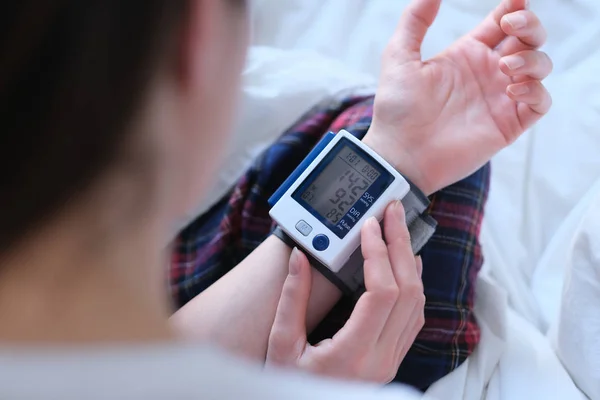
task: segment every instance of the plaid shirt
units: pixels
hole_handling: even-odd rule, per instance
[[[371,123],[373,107],[373,97],[346,97],[326,101],[309,112],[259,157],[233,188],[220,202],[182,231],[176,240],[170,274],[172,293],[177,304],[181,306],[196,296],[233,268],[267,238],[274,225],[269,216],[268,198],[286,179],[326,132],[345,129],[359,137],[363,137]],[[489,183],[490,169],[488,164],[471,176],[433,195],[430,213],[438,222],[438,231],[422,251],[423,266],[423,281],[427,300],[425,310],[426,324],[400,367],[396,380],[423,390],[458,367],[473,351],[480,338],[480,331],[473,314],[475,281],[483,261],[478,239]],[[345,323],[354,305],[350,299],[343,299],[310,337],[312,342],[331,336]]]

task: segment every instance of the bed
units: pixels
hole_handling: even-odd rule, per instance
[[[426,396],[448,399],[600,399],[600,128],[600,12],[600,3],[596,0],[532,0],[532,7],[545,23],[549,33],[547,48],[555,63],[555,72],[546,82],[554,98],[554,106],[550,114],[513,145],[493,159],[492,187],[482,233],[486,262],[479,280],[476,304],[477,316],[482,328],[482,341],[474,354],[462,367],[433,386]],[[251,161],[283,131],[319,100],[343,90],[372,93],[378,76],[380,56],[408,0],[254,0],[252,7],[253,37],[245,78],[242,104],[234,143],[230,148],[216,187],[197,212],[205,210],[225,193]],[[439,17],[424,43],[424,57],[435,54],[473,27],[496,5],[496,0],[444,0]]]

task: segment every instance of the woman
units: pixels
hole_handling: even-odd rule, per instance
[[[176,331],[199,341],[218,338],[221,345],[234,352],[311,371],[345,378],[389,381],[420,327],[423,301],[417,263],[410,253],[400,206],[390,205],[384,230],[400,240],[389,252],[375,223],[367,223],[363,229],[367,291],[342,334],[322,350],[293,353],[298,350],[284,341],[290,329],[300,334],[303,308],[290,308],[290,298],[308,304],[308,325],[316,325],[337,298],[327,282],[316,273],[311,276],[305,258],[271,237],[242,264],[177,314],[173,331],[168,322],[169,306],[164,288],[165,240],[176,219],[195,204],[211,181],[229,130],[246,47],[246,13],[244,0],[55,1],[45,4],[27,0],[5,5],[1,19],[0,93],[2,134],[0,232],[0,343],[1,393],[8,397],[44,396],[131,397],[138,395],[182,394],[225,399],[236,390],[266,397],[288,395],[293,389],[324,394],[332,388],[314,385],[266,387],[269,377],[255,375],[218,354],[177,344]],[[406,12],[386,54],[373,124],[364,141],[429,194],[473,172],[548,111],[551,99],[540,82],[551,70],[550,60],[537,49],[544,40],[543,28],[520,0],[507,0],[470,35],[429,63],[420,62],[420,45],[439,8],[439,0],[415,0]],[[289,262],[289,271],[277,317],[276,312]],[[352,389],[351,398],[369,389]],[[359,323],[374,317],[377,324]],[[378,342],[376,347],[354,345]],[[394,357],[385,356],[394,347]]]

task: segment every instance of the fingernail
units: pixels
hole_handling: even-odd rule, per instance
[[[507,67],[511,70],[515,70],[525,65],[525,61],[523,57],[515,55],[511,56],[508,56],[503,58],[502,60]]]
[[[507,22],[514,30],[519,29],[525,27],[527,24],[527,20],[525,16],[520,14],[513,14],[505,16],[506,23]]]
[[[381,229],[380,229],[378,220],[374,217],[370,217],[366,222],[367,225],[368,223],[368,227],[369,231],[374,234],[379,236],[381,233]]]
[[[509,92],[515,96],[520,96],[528,93],[529,92],[529,88],[525,85],[514,85],[509,87]]]
[[[299,274],[299,250],[296,248],[294,248],[290,257],[289,266],[289,275],[291,276],[295,276]]]

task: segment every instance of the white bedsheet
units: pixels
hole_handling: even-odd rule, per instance
[[[464,366],[435,385],[428,394],[451,399],[577,399],[583,397],[574,382],[590,396],[600,399],[600,288],[600,218],[591,213],[589,204],[600,205],[600,189],[591,189],[600,174],[600,5],[597,0],[531,0],[533,6],[549,30],[549,41],[545,49],[555,60],[555,73],[546,82],[554,97],[554,107],[549,115],[514,145],[497,156],[493,162],[492,189],[482,233],[486,261],[477,296],[477,314],[483,329],[482,341],[476,352]],[[312,105],[327,95],[345,88],[373,89],[378,74],[380,55],[408,0],[254,0],[254,37],[244,91],[242,113],[236,134],[236,141],[224,163],[226,167],[209,199],[201,206],[202,210],[225,192],[259,152]],[[440,15],[425,42],[423,55],[430,56],[441,50],[481,20],[496,4],[497,0],[444,0]],[[598,224],[583,224],[588,218]]]
[[[532,281],[532,291],[540,303],[546,325],[549,327],[548,334],[561,360],[571,373],[576,384],[593,399],[600,398],[600,242],[597,237],[600,224],[600,178],[595,184],[569,215],[549,244],[535,272],[537,278]]]

